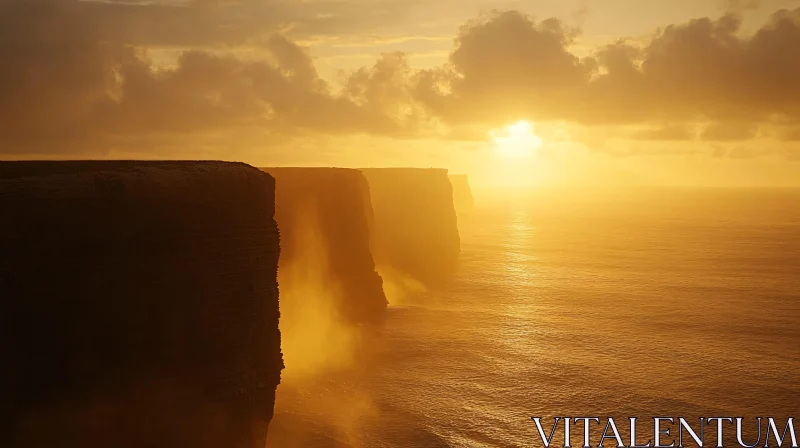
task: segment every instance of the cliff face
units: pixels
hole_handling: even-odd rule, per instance
[[[450,175],[449,177],[453,190],[454,204],[457,211],[469,211],[473,209],[474,205],[474,201],[467,175]]]
[[[370,247],[372,211],[369,188],[363,174],[357,170],[338,168],[261,168],[276,178],[276,218],[282,234],[281,270],[293,264],[299,269],[307,271],[311,269],[308,265],[312,262],[325,287],[337,291],[329,296],[335,301],[336,310],[342,317],[355,321],[368,321],[382,316],[387,303],[382,287],[382,280],[376,271]],[[289,308],[293,304],[283,303]]]
[[[280,240],[273,216],[274,180],[268,175],[245,164],[214,162],[0,162],[0,351],[3,361],[0,370],[0,446],[88,448],[263,447],[282,367],[278,326],[278,293],[276,279]]]
[[[362,170],[369,183],[374,213],[375,243],[374,255],[379,266],[387,266],[428,286],[437,286],[447,281],[455,272],[460,251],[460,241],[453,199],[453,191],[446,169],[390,168],[371,168]]]

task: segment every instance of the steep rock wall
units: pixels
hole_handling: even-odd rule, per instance
[[[282,233],[282,245],[281,266],[285,266],[308,255],[300,252],[309,250],[308,245],[301,243],[308,238],[307,232],[315,232],[316,254],[325,258],[324,273],[332,288],[338,288],[339,294],[332,295],[339,313],[347,319],[360,322],[369,321],[382,317],[387,303],[382,287],[382,280],[376,271],[370,247],[373,213],[371,205],[369,188],[363,174],[358,170],[339,168],[261,168],[276,178],[276,218]]]
[[[370,189],[374,214],[375,240],[374,255],[379,266],[388,266],[428,286],[438,286],[446,282],[455,272],[460,251],[460,240],[451,184],[446,169],[396,168],[369,168],[362,170],[368,181]]]
[[[449,177],[453,190],[454,204],[457,211],[469,211],[473,209],[474,205],[474,200],[467,175],[450,175]]]
[[[278,326],[278,294],[276,278],[280,242],[274,218],[274,180],[268,175],[244,164],[215,162],[10,162],[0,163],[0,355],[3,360],[0,370],[0,446],[34,448],[49,446],[68,448],[149,447],[260,448],[264,446],[282,364]]]

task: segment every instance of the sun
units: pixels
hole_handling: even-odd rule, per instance
[[[498,130],[493,128],[489,133],[496,153],[505,158],[514,159],[521,159],[533,157],[541,146],[543,142],[541,138],[535,135],[532,124],[524,119]]]

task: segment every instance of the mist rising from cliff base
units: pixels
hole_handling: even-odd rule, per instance
[[[394,268],[390,265],[384,264],[382,265],[378,264],[377,269],[383,280],[383,288],[388,301],[391,306],[397,306],[410,305],[418,302],[418,297],[428,291],[428,288],[421,282],[400,270]]]
[[[267,447],[294,448],[318,446],[319,442],[308,428],[297,430],[294,425],[312,425],[326,428],[322,432],[337,441],[335,446],[366,447],[359,435],[364,432],[362,426],[367,417],[378,413],[370,395],[363,392],[343,391],[330,386],[333,377],[347,376],[363,360],[360,355],[368,336],[365,330],[351,321],[337,309],[337,305],[347,298],[330,269],[323,232],[319,229],[321,224],[314,203],[298,209],[292,232],[293,258],[280,260],[278,275],[281,292],[281,317],[282,347],[286,366],[276,402],[277,412],[293,415],[297,410],[314,413],[314,422],[278,419],[271,427]]]
[[[351,364],[359,337],[357,329],[346,322],[335,305],[342,302],[342,289],[330,273],[327,260],[326,245],[320,230],[315,206],[311,204],[298,210],[292,233],[293,256],[289,259],[283,257],[279,261],[278,279],[281,293],[281,310],[280,326],[282,337],[282,349],[286,366],[283,377],[287,382],[300,381],[320,375],[331,369],[341,369]]]

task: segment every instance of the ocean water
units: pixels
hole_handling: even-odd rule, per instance
[[[797,416],[800,405],[800,192],[789,190],[652,190],[605,192],[546,192],[478,199],[475,210],[459,216],[462,250],[460,274],[447,290],[418,292],[408,303],[391,307],[384,325],[363,331],[363,346],[351,367],[325,372],[301,385],[280,385],[269,447],[530,447],[542,445],[530,416],[590,416],[641,417],[646,421],[653,416]],[[574,427],[573,446],[580,446],[583,432]]]

